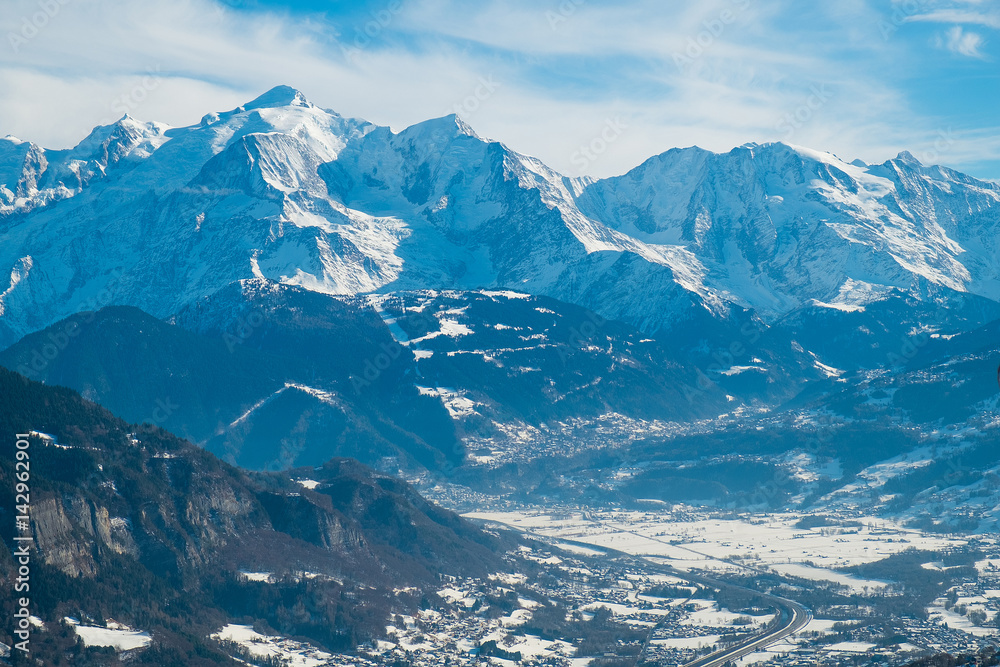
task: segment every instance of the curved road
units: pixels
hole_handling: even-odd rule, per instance
[[[736,645],[722,649],[688,663],[683,667],[720,667],[729,661],[733,661],[755,652],[763,650],[804,628],[812,618],[811,613],[797,602],[753,591],[760,597],[775,606],[780,611],[780,621],[775,627],[766,629],[764,633],[750,638]],[[752,590],[715,582],[715,587],[720,585],[744,591]],[[704,583],[710,583],[714,580],[704,579]],[[673,572],[672,575],[676,577],[679,573]],[[681,577],[689,578],[689,574]]]
[[[774,627],[769,626],[760,634],[732,646],[724,648],[685,664],[681,667],[720,667],[729,661],[733,661],[755,652],[760,651],[794,634],[806,626],[812,619],[811,612],[795,601],[719,581],[711,578],[680,571],[665,565],[660,565],[640,556],[634,556],[617,552],[633,562],[640,562],[645,568],[692,582],[706,584],[716,588],[726,588],[751,594],[779,610],[779,623]],[[756,568],[699,552],[689,548],[671,545],[710,559],[728,563],[745,570],[760,572]],[[658,542],[662,540],[632,531],[624,526],[611,525],[614,529]],[[589,520],[600,525],[604,523],[584,514]],[[616,550],[600,547],[612,551]]]
[[[711,578],[680,571],[668,566],[658,564],[642,557],[618,552],[622,557],[647,569],[681,579],[721,589],[725,588],[751,594],[760,600],[776,608],[779,612],[779,622],[773,626],[769,625],[762,633],[751,637],[737,644],[719,650],[685,664],[683,667],[720,667],[729,661],[733,661],[755,652],[763,650],[801,630],[812,620],[812,613],[800,604],[794,601],[758,591],[727,583]]]
[[[721,589],[725,588],[750,594],[779,610],[779,622],[773,626],[769,625],[762,633],[752,636],[737,644],[721,649],[683,665],[682,667],[721,667],[730,661],[735,661],[754,652],[761,651],[794,634],[806,626],[812,619],[811,611],[795,601],[720,581],[712,578],[677,570],[667,565],[661,565],[641,556],[626,553],[609,547],[563,538],[555,538],[557,542],[564,542],[588,548],[602,550],[614,556],[619,560],[625,560],[643,568],[676,578]],[[542,539],[552,539],[521,528],[516,529]]]
[[[737,644],[719,650],[685,664],[681,667],[720,667],[729,661],[733,661],[755,652],[763,650],[801,630],[813,619],[810,611],[795,601],[727,583],[714,579],[677,570],[668,566],[661,565],[639,556],[635,556],[604,547],[597,547],[617,554],[620,560],[627,560],[646,569],[687,581],[720,589],[724,588],[748,593],[779,610],[779,622],[775,626],[770,625],[760,634],[755,635]]]
[[[795,601],[727,583],[711,578],[677,570],[667,565],[661,565],[641,556],[631,554],[606,546],[559,537],[555,538],[535,533],[522,527],[504,524],[516,531],[529,534],[546,541],[552,540],[604,551],[620,560],[628,561],[645,569],[676,578],[721,589],[725,588],[751,594],[779,610],[779,622],[774,627],[770,625],[761,633],[732,646],[724,648],[685,664],[681,667],[721,667],[729,661],[733,661],[755,652],[763,650],[801,630],[813,619],[810,611]],[[742,565],[746,569],[754,570]]]

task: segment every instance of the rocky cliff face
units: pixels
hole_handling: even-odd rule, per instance
[[[120,554],[137,555],[138,551],[129,530],[121,519],[112,524],[107,508],[98,506],[79,496],[44,497],[32,505],[33,534],[36,538],[37,549],[44,561],[71,576],[93,576],[99,571],[94,555],[105,549]]]

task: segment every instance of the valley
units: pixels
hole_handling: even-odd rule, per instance
[[[902,664],[916,656],[940,653],[974,653],[995,644],[998,632],[995,621],[1000,605],[996,573],[987,555],[997,553],[997,535],[932,535],[877,520],[828,516],[818,523],[811,514],[760,515],[707,512],[691,508],[638,512],[527,508],[517,512],[478,512],[465,515],[513,527],[572,551],[587,545],[597,551],[630,556],[632,589],[610,609],[618,616],[640,626],[657,615],[659,607],[644,611],[642,588],[654,586],[658,575],[669,577],[674,585],[696,584],[714,592],[714,602],[675,601],[684,611],[671,625],[657,624],[650,646],[662,648],[645,656],[653,664],[716,664],[710,660],[694,663],[694,656],[735,642],[721,627],[754,605],[770,608],[771,617],[777,612],[771,594],[797,601],[802,619],[782,635],[757,645],[735,657],[737,664],[835,665],[852,656],[869,661],[874,655],[891,664]],[[925,619],[913,603],[922,596],[927,607]],[[930,557],[943,559],[935,562],[919,562]],[[815,521],[823,527],[805,528]],[[769,617],[755,621],[763,627]]]
[[[229,570],[220,578],[197,573],[202,566],[177,552],[178,576],[201,580],[213,599],[193,631],[228,655],[257,664],[506,664],[620,665],[825,664],[876,660],[896,665],[939,652],[976,654],[996,644],[1000,611],[1000,541],[990,511],[975,511],[974,498],[991,508],[995,417],[976,412],[969,423],[931,430],[916,428],[907,411],[895,411],[893,420],[864,420],[806,404],[779,410],[743,405],[715,418],[682,421],[621,414],[512,403],[468,384],[466,410],[447,410],[462,385],[433,394],[455,426],[464,454],[462,465],[431,470],[399,455],[372,459],[380,474],[343,462],[273,473],[208,473],[209,500],[232,483],[245,517],[267,517],[273,537],[197,522],[181,530],[231,544],[205,557]],[[101,539],[125,557],[153,563],[166,554],[141,532],[151,530],[128,503],[159,493],[110,463],[110,452],[140,442],[144,453],[128,453],[179,489],[177,472],[209,464],[213,457],[143,428],[131,428],[65,394],[66,416],[41,410],[55,390],[9,375],[4,396],[45,430],[34,433],[41,462],[85,454],[62,483],[84,484],[89,500],[62,501],[72,526],[81,501],[117,508],[114,537],[92,536],[95,556],[76,550],[65,536],[47,538],[53,566],[97,574],[110,563]],[[162,642],[176,643],[152,617],[90,603],[86,589],[68,605],[61,601],[38,621],[39,636],[84,637],[92,655],[164,663]],[[465,334],[424,337],[415,360],[418,386],[440,387],[424,361],[468,342],[491,357],[509,359],[474,336],[483,327],[446,302],[440,309]],[[314,604],[335,590],[363,620],[332,635],[313,610],[301,618],[268,610],[268,600]],[[135,321],[166,341],[181,335],[133,313],[113,311],[95,319],[105,334]],[[486,528],[480,536],[390,481],[397,475],[409,480],[422,496]],[[365,563],[367,552],[392,571],[410,571],[409,582],[391,585]],[[72,375],[77,354],[70,345],[47,370]],[[406,321],[387,325],[405,349],[416,340]],[[456,547],[466,554],[467,575],[441,556]],[[293,568],[284,549],[265,555],[285,534],[295,541]],[[326,497],[348,514],[330,525]],[[602,353],[593,336],[583,346],[592,364]],[[848,396],[867,375],[838,380]],[[154,646],[125,644],[124,636],[151,637]],[[98,434],[110,426],[124,434],[122,444]],[[558,312],[560,306],[516,299],[528,307]],[[100,345],[91,339],[85,360],[101,359]],[[488,296],[479,302],[503,308],[508,300]],[[328,558],[343,549],[351,566]],[[96,418],[99,430],[78,430]],[[103,459],[91,478],[80,476]],[[182,407],[173,419],[189,419]]]
[[[841,665],[846,660],[903,664],[920,656],[944,652],[975,654],[996,644],[997,626],[972,621],[980,610],[992,620],[1000,609],[1000,572],[986,555],[998,551],[997,536],[935,536],[891,525],[857,528],[854,520],[813,530],[795,527],[808,519],[800,515],[730,517],[723,519],[690,510],[674,513],[631,513],[527,508],[520,512],[482,512],[466,516],[511,527],[533,538],[518,551],[524,573],[491,575],[485,579],[453,580],[436,592],[445,604],[398,617],[386,628],[386,638],[359,648],[355,658],[331,658],[323,664],[474,664],[488,657],[491,664],[721,665],[732,658],[736,664]],[[913,595],[926,597],[928,618],[913,615]],[[603,634],[612,633],[611,644],[593,645]],[[924,587],[926,576],[935,577],[929,593]]]

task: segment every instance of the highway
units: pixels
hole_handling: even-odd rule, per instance
[[[749,593],[766,604],[773,607],[779,611],[779,621],[774,626],[770,625],[760,634],[732,646],[724,648],[683,665],[683,667],[721,667],[727,663],[764,649],[794,634],[806,626],[812,618],[811,612],[795,601],[726,583],[712,578],[696,575],[652,562],[645,558],[624,554],[618,551],[619,559],[625,558],[642,567],[688,581],[721,589],[726,588]],[[758,569],[716,557],[676,545],[671,545],[701,556],[729,564],[744,570],[761,573]],[[656,538],[639,534],[625,527],[612,525],[615,529],[658,542],[663,542]],[[588,516],[594,523],[602,524]]]
[[[677,576],[694,581],[701,581],[717,587],[724,587],[753,592],[758,598],[772,605],[779,610],[779,621],[773,626],[768,626],[762,634],[749,638],[741,643],[719,650],[688,663],[683,667],[721,667],[730,661],[734,661],[752,653],[763,650],[804,628],[812,618],[811,613],[801,605],[793,601],[708,579],[698,578],[688,574],[683,575],[671,570],[672,576]]]
[[[762,606],[771,606],[779,611],[777,623],[773,621],[762,632],[734,645],[721,649],[685,664],[680,667],[721,667],[730,661],[735,661],[754,652],[761,651],[790,636],[802,629],[812,620],[811,612],[795,601],[739,586],[656,563],[644,557],[627,553],[606,546],[564,538],[554,538],[508,524],[509,528],[549,542],[561,542],[605,552],[619,561],[623,561],[639,568],[713,588],[735,590],[750,594],[762,602]],[[753,572],[754,568],[730,563]]]
[[[779,614],[777,623],[773,622],[758,635],[752,636],[737,644],[724,648],[685,664],[683,667],[721,667],[727,663],[764,649],[794,634],[806,626],[812,619],[812,613],[797,602],[783,598],[727,583],[711,578],[693,574],[655,563],[644,558],[600,547],[616,555],[619,560],[625,560],[638,567],[713,588],[736,590],[751,594],[765,605],[771,606],[778,610]]]
[[[667,565],[662,565],[643,557],[630,554],[604,546],[562,538],[556,538],[561,541],[584,547],[601,549],[621,561],[626,561],[640,568],[714,588],[736,590],[753,595],[765,606],[770,606],[779,611],[777,623],[769,624],[762,632],[734,645],[723,648],[686,664],[681,667],[721,667],[730,661],[735,661],[749,654],[766,649],[804,628],[812,619],[811,612],[795,601],[720,581],[716,579],[675,569]],[[760,573],[756,568],[727,561],[723,561],[742,569]],[[615,526],[618,531],[633,532],[624,527]],[[541,535],[531,533],[536,537],[546,539]],[[588,516],[593,523],[601,523]],[[711,558],[707,554],[694,553]],[[661,540],[644,536],[655,541]]]

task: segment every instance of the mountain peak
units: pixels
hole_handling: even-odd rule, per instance
[[[451,114],[445,117],[445,120],[455,125],[461,133],[474,138],[479,138],[479,136],[472,127],[465,122],[461,117],[456,114]]]
[[[402,134],[413,136],[424,136],[436,140],[449,140],[463,135],[476,139],[482,139],[475,131],[456,114],[451,114],[438,118],[432,119],[418,123],[404,130]]]
[[[911,152],[907,150],[903,150],[896,156],[895,160],[901,162],[916,166],[923,166],[920,160],[915,157]]]
[[[244,106],[246,110],[292,106],[308,107],[312,105],[301,92],[296,89],[286,85],[279,85],[266,92]]]
[[[753,155],[758,157],[766,155],[779,155],[796,154],[803,155],[802,147],[781,141],[776,141],[772,142],[748,142],[731,150],[730,154],[737,154],[748,151]],[[813,153],[819,153],[816,151],[808,151],[811,158]]]

